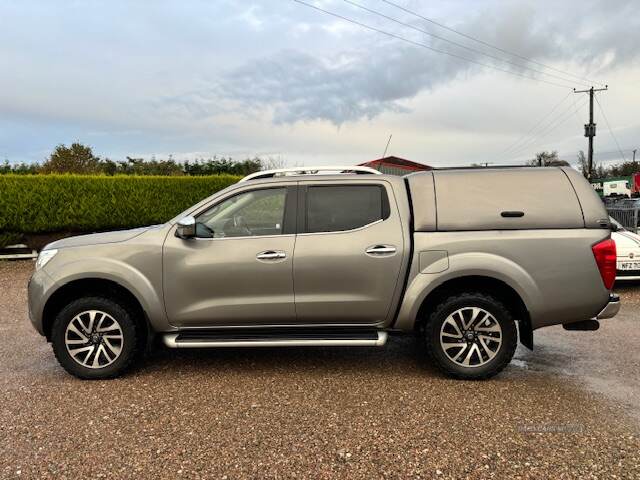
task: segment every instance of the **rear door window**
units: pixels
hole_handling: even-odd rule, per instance
[[[380,185],[335,185],[331,186],[309,186],[306,195],[306,233],[336,232],[356,229],[389,217],[389,204],[385,188]]]

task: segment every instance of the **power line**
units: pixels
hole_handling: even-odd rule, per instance
[[[555,117],[533,136],[524,145],[517,148],[516,151],[521,151],[523,147],[528,147],[555,130],[560,125],[567,121],[569,117],[579,110],[586,102],[586,101],[577,106],[578,101],[577,99],[558,115]]]
[[[527,148],[529,148],[537,144],[537,142],[552,133],[560,126],[564,124],[573,115],[574,111],[577,111],[588,102],[585,98],[580,104],[576,106],[577,100],[570,106],[571,111],[567,110],[556,118],[557,120],[548,125],[531,140],[517,149],[516,151],[512,152],[512,155],[518,154]]]
[[[584,77],[574,75],[568,72],[543,64],[532,59],[496,46],[472,36],[459,31],[445,25],[406,8],[391,1],[387,0],[380,0],[383,2],[421,19],[431,23],[444,29],[457,34],[463,37],[478,43],[511,56],[519,58],[526,61],[571,77],[593,84],[604,85],[603,83],[590,80]]]
[[[581,109],[588,101],[584,100],[580,104],[576,106],[577,101],[574,102],[565,113],[558,116],[554,122],[552,122],[535,136],[531,141],[518,150],[518,153],[522,152],[524,149],[529,148],[540,143],[538,142],[552,133],[557,130],[557,128],[564,124],[571,118],[573,114]]]
[[[577,107],[578,99],[577,99],[565,109],[545,123],[535,134],[533,134],[521,144],[509,152],[509,155],[513,156],[519,154],[524,150],[536,144],[540,139],[545,137],[556,129],[560,125],[564,123],[572,113],[582,106],[582,104]]]
[[[632,148],[627,148],[620,150],[615,150],[605,151],[599,152],[601,151],[594,152],[594,157],[613,154],[619,154],[622,152],[632,152],[634,148],[635,147],[630,147]],[[571,154],[570,153],[565,153],[561,154],[565,156]]]
[[[305,2],[301,0],[292,0],[307,7],[346,21],[375,32],[400,40],[418,47],[424,48],[435,52],[443,54],[481,66],[524,78],[544,83],[562,88],[569,88],[568,86],[539,78],[521,74],[517,72],[499,68],[495,66],[476,61],[472,59],[453,53],[437,49],[423,43],[417,42],[396,34],[382,30],[327,10]]]
[[[598,152],[594,152],[594,163],[596,159],[598,163],[607,163],[618,162],[621,160],[619,157],[613,158],[598,158],[602,155],[613,154],[620,154],[620,150],[612,150],[610,151]],[[577,163],[577,152],[563,152],[558,154],[558,159],[567,161],[570,163]],[[622,152],[632,152],[635,147],[631,147],[622,150]],[[576,158],[568,159],[572,155],[576,155]],[[570,140],[570,138],[566,138],[563,140]]]
[[[342,0],[346,3],[353,6],[391,21],[395,23],[406,27],[435,38],[480,55],[521,68],[535,72],[542,75],[546,75],[553,78],[567,82],[574,82],[572,80],[549,73],[515,62],[498,57],[460,43],[453,41],[441,36],[437,35],[408,23],[402,21],[378,11],[369,8],[352,1],[353,0]],[[587,86],[590,84],[581,83],[582,85]]]
[[[562,104],[568,99],[572,92],[570,92],[560,100],[550,111],[540,118],[540,120],[533,125],[529,130],[497,155],[497,156],[501,157],[502,156],[514,148],[518,144],[527,137]]]
[[[595,155],[601,155],[614,154],[618,154],[624,152],[633,152],[634,148],[635,147],[631,147],[629,148],[618,150],[613,150],[601,152],[594,152]]]
[[[597,95],[594,95],[594,97],[601,113],[604,119],[610,133],[618,149],[618,151],[622,157],[625,162],[626,162],[626,158],[615,135],[614,134],[607,117],[597,97]]]

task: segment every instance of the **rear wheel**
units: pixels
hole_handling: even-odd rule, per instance
[[[52,343],[55,356],[66,371],[77,377],[85,379],[98,379],[111,378],[119,375],[129,367],[136,356],[139,342],[133,315],[127,306],[109,298],[97,297],[85,297],[73,301],[60,311],[54,322],[52,332]]]
[[[517,344],[517,332],[514,319],[506,307],[498,300],[488,295],[480,293],[463,293],[449,297],[437,306],[426,322],[424,333],[429,355],[433,362],[448,375],[463,379],[484,379],[496,375],[512,360]]]

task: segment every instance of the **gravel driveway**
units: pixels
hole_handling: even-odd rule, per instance
[[[178,352],[160,349],[126,377],[109,381],[79,381],[69,376],[57,365],[49,345],[28,324],[26,304],[26,284],[33,267],[33,262],[0,262],[0,478],[131,478],[381,478],[640,478],[640,333],[637,328],[640,317],[640,285],[621,290],[625,302],[620,317],[609,321],[597,332],[568,332],[556,327],[536,333],[536,352],[519,349],[513,364],[491,382],[465,382],[446,379],[433,369],[412,337],[393,337],[385,348],[341,349],[301,348]]]

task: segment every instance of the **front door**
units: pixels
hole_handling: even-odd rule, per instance
[[[298,234],[296,242],[294,264],[294,275],[297,318],[300,323],[315,324],[380,324],[389,318],[394,295],[400,281],[399,277],[404,251],[403,232],[398,210],[393,198],[391,187],[385,182],[364,181],[360,182],[351,181],[342,183],[314,182],[300,184]]]
[[[283,324],[295,322],[295,312],[292,271],[295,233],[296,188],[282,184],[265,188],[248,188],[220,201],[196,215],[197,238],[185,240],[175,237],[173,230],[168,234],[163,251],[163,280],[166,311],[171,324],[181,327],[207,327],[255,324]]]

